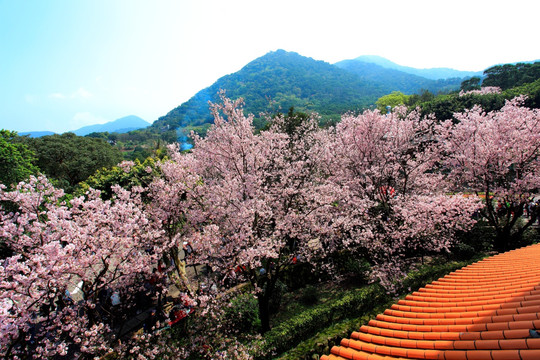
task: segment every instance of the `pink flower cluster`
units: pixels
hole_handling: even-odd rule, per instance
[[[481,89],[477,90],[473,90],[465,91],[461,90],[459,94],[460,97],[470,95],[482,95],[493,94],[497,94],[501,93],[501,88],[493,86],[491,87],[482,87]]]
[[[120,310],[110,308],[105,294],[117,293],[123,301],[122,306],[129,306],[130,294],[140,286],[140,278],[149,277],[163,250],[162,232],[154,227],[143,208],[138,192],[129,192],[117,186],[114,199],[109,201],[102,200],[98,191],[90,190],[85,196],[72,199],[69,203],[62,200],[63,192],[54,188],[45,177],[31,178],[28,183],[21,183],[12,191],[0,190],[0,201],[13,211],[0,213],[0,237],[16,255],[3,260],[0,269],[0,332],[0,353],[5,357],[34,355],[40,357],[51,357],[72,353],[102,354],[111,350],[114,337],[110,313]]]
[[[512,99],[499,111],[486,113],[477,107],[455,116],[455,121],[440,122],[400,106],[388,115],[375,111],[344,115],[335,128],[319,129],[316,117],[302,118],[279,116],[270,120],[269,128],[256,133],[252,116],[244,116],[241,100],[233,101],[222,96],[222,103],[211,106],[215,121],[204,138],[194,135],[194,151],[186,155],[173,145],[169,157],[159,163],[156,177],[147,189],[136,187],[130,191],[115,186],[113,199],[105,201],[91,188],[85,196],[63,201],[63,192],[53,187],[45,177],[33,178],[10,191],[0,185],[0,239],[15,253],[0,264],[0,354],[5,357],[101,356],[111,351],[152,358],[158,356],[187,357],[190,351],[197,351],[209,358],[249,358],[250,349],[236,340],[236,333],[220,321],[232,290],[248,281],[254,290],[263,331],[269,330],[269,300],[283,271],[308,261],[331,270],[331,256],[344,252],[365,254],[373,267],[373,275],[390,289],[405,273],[412,257],[448,251],[456,240],[456,233],[469,231],[479,210],[501,234],[516,223],[529,196],[540,187],[540,112],[522,107],[523,98]],[[119,344],[114,334],[115,324],[104,313],[99,294],[114,294],[126,309],[134,303],[133,293],[141,287],[141,279],[148,278],[159,261],[164,261],[176,286],[183,292],[181,302],[191,315],[206,318],[191,325],[191,349],[172,349],[166,332],[157,337],[145,334]],[[496,208],[497,201],[507,207],[506,221],[502,222]],[[461,190],[485,195],[483,204],[478,196],[462,196]],[[128,174],[133,164],[127,161],[120,165]],[[141,201],[141,193],[147,194],[148,202]]]

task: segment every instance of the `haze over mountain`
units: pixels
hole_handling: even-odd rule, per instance
[[[49,131],[32,131],[28,132],[22,132],[18,133],[18,135],[23,136],[28,136],[31,138],[38,138],[44,136],[54,135],[56,133]]]
[[[86,126],[73,131],[72,132],[80,136],[84,136],[94,132],[107,132],[126,133],[135,130],[145,128],[151,125],[150,123],[146,121],[141,118],[134,115],[130,115],[113,121],[102,124],[98,124],[94,125]]]
[[[406,94],[418,93],[422,90],[428,90],[434,93],[458,90],[462,81],[472,76],[482,76],[481,72],[462,71],[444,68],[424,69],[417,69],[400,65],[379,56],[361,56],[355,59],[345,60],[332,64],[278,49],[248,63],[239,71],[222,77],[210,86],[197,92],[192,98],[167,113],[151,125],[137,116],[130,116],[107,123],[88,126],[72,131],[76,134],[83,136],[95,132],[123,133],[147,127],[150,132],[161,132],[179,129],[178,137],[184,139],[189,130],[204,130],[213,120],[209,110],[209,102],[219,102],[219,91],[224,90],[226,96],[234,99],[242,97],[245,101],[245,113],[253,113],[256,117],[256,126],[262,126],[261,113],[287,112],[291,106],[301,112],[316,112],[321,115],[322,122],[331,123],[339,120],[341,114],[348,111],[359,111],[373,105],[378,98],[394,91],[400,91]],[[45,133],[28,133],[32,136],[41,136]]]
[[[421,89],[430,91],[435,93],[443,91],[450,91],[458,89],[464,78],[460,77],[456,77],[436,79],[432,79],[402,71],[386,67],[373,63],[354,59],[341,61],[334,65],[357,75],[361,78],[370,81],[381,83],[391,91],[399,91],[408,94],[416,93]]]
[[[93,133],[93,132],[126,133],[130,131],[146,128],[152,124],[135,115],[130,115],[107,123],[91,125],[82,127],[76,130],[70,131],[79,136],[84,136]],[[33,138],[56,134],[54,132],[48,131],[31,131],[29,132],[22,132],[18,134],[22,136],[27,135]]]
[[[152,126],[155,129],[173,129],[198,126],[212,122],[212,117],[208,109],[208,101],[217,102],[219,90],[225,90],[228,97],[235,99],[241,97],[245,99],[245,112],[257,115],[262,112],[287,112],[291,106],[300,111],[320,113],[324,121],[337,121],[342,113],[349,111],[357,111],[370,106],[380,97],[396,90],[411,94],[425,88],[434,92],[453,90],[458,90],[463,77],[443,80],[435,80],[370,63],[353,60],[344,61],[334,65],[282,50],[276,50],[252,61],[237,72],[220,78],[211,86],[198,92],[189,100],[158,119]],[[463,76],[477,73],[455,71],[451,74],[459,74]],[[386,64],[394,64],[387,60]]]
[[[454,78],[459,78],[477,76],[482,76],[482,72],[464,71],[447,68],[437,68],[421,69],[400,65],[380,56],[372,55],[364,55],[351,60],[344,60],[334,64],[341,67],[340,64],[353,61],[374,64],[378,65],[384,68],[398,70],[402,72],[434,80]]]

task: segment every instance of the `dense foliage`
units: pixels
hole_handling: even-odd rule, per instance
[[[504,90],[524,85],[540,79],[540,62],[533,63],[524,63],[497,65],[489,68],[484,71],[485,78],[482,83],[482,86],[494,86],[499,87]]]
[[[35,157],[35,153],[28,148],[28,146],[17,141],[18,136],[16,132],[12,132],[7,130],[0,130],[0,184],[10,185],[25,180],[32,174],[36,174],[38,170],[34,163]]]
[[[36,153],[36,164],[42,172],[68,192],[71,192],[78,183],[85,180],[99,169],[113,166],[122,160],[122,156],[119,150],[113,147],[104,140],[90,137],[81,137],[71,133],[67,133],[60,135],[45,136],[40,138],[24,138],[24,142]]]
[[[378,83],[387,91],[397,91],[409,94],[416,93],[423,89],[435,93],[452,91],[458,89],[463,79],[461,78],[453,78],[434,80],[420,76],[411,74],[398,70],[385,68],[376,64],[366,62],[357,60],[345,60],[334,64],[337,66],[357,75],[366,81],[370,81]]]
[[[512,247],[512,243],[520,240],[525,230],[533,224],[536,216],[531,217],[522,225],[518,220],[522,217],[532,198],[538,191],[540,183],[540,110],[521,107],[524,98],[517,98],[506,103],[500,111],[486,112],[478,105],[465,112],[454,115],[457,122],[447,121],[442,124],[440,134],[446,155],[443,159],[449,172],[449,177],[454,183],[456,189],[467,189],[478,194],[485,194],[482,216],[495,228],[497,235],[494,245],[497,251],[505,251]]]
[[[149,157],[142,162],[137,159],[134,161],[125,161],[108,169],[102,169],[98,170],[86,180],[78,184],[75,191],[75,195],[83,195],[91,189],[100,190],[102,199],[110,199],[114,193],[113,188],[118,185],[125,189],[130,190],[137,186],[145,188],[153,181],[156,175],[156,158]]]
[[[430,93],[426,93],[410,96],[406,105],[413,107],[417,106],[421,108],[422,114],[434,114],[438,120],[447,120],[453,118],[454,113],[459,113],[478,105],[482,107],[486,112],[500,110],[504,105],[506,100],[510,100],[519,95],[527,95],[524,105],[530,108],[540,108],[540,79],[534,80],[534,82],[495,93],[483,94],[472,91],[468,91],[465,95],[457,93],[447,94],[443,94],[436,96]]]
[[[376,105],[378,110],[384,113],[388,112],[388,110],[397,106],[404,105],[410,102],[410,95],[407,95],[399,91],[393,91],[392,93],[385,95],[381,97],[376,101]]]
[[[101,139],[105,141],[122,151],[125,160],[133,160],[138,159],[143,162],[147,157],[154,155],[156,151],[164,150],[165,144],[174,143],[180,139],[175,130],[169,131],[167,128],[161,129],[146,128],[125,133],[107,132],[91,133],[85,136],[87,137]]]
[[[479,210],[497,235],[493,243],[500,251],[514,245],[513,236],[520,236],[539,215],[533,212],[525,224],[521,219],[525,203],[540,187],[540,112],[525,107],[523,97],[505,103],[498,109],[486,111],[478,106],[452,115],[447,121],[399,106],[384,114],[377,110],[345,114],[335,127],[319,128],[317,116],[291,112],[267,119],[269,126],[257,131],[253,115],[245,116],[242,100],[231,100],[222,94],[220,103],[211,105],[213,122],[204,138],[193,133],[194,149],[187,153],[172,145],[169,156],[156,160],[125,162],[91,176],[70,200],[44,177],[34,177],[13,187],[0,186],[0,239],[11,251],[0,264],[0,355],[24,358],[130,356],[227,359],[241,359],[283,348],[314,331],[314,324],[344,318],[389,292],[399,293],[407,283],[401,281],[414,262],[424,255],[448,254],[475,224]],[[318,308],[302,317],[271,329],[270,314],[278,310],[287,275],[310,268],[322,274],[340,274],[336,258],[361,258],[375,285],[344,297],[331,306]],[[42,138],[33,145],[47,156],[45,172],[55,170],[51,164],[65,165],[88,145],[89,152],[110,154],[73,165],[83,172],[87,164],[119,160],[104,140],[67,135]],[[171,332],[149,313],[142,335],[123,329],[126,322],[151,307],[159,311],[172,286],[181,292],[174,297],[178,324]],[[455,99],[489,98],[509,94],[493,88],[455,94]],[[80,181],[62,174],[71,187]],[[475,192],[477,196],[463,196],[462,191]],[[306,295],[305,302],[317,300]],[[263,339],[254,332],[267,334]]]

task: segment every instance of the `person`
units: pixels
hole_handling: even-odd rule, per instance
[[[114,291],[110,297],[112,307],[119,305],[121,303],[120,296],[118,292],[119,291]]]
[[[56,307],[56,311],[61,311],[67,306],[71,306],[74,302],[68,289],[66,287],[62,295],[59,295],[55,303]]]
[[[149,313],[143,324],[143,328],[145,332],[152,332],[154,327],[156,326],[158,320],[157,315],[156,309],[152,308]]]

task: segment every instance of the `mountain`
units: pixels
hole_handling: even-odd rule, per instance
[[[189,126],[197,126],[213,122],[208,107],[208,101],[219,102],[218,92],[225,89],[227,97],[235,99],[241,97],[245,99],[245,112],[258,115],[262,112],[274,113],[278,111],[285,112],[293,105],[297,111],[316,111],[325,118],[338,118],[342,112],[359,110],[373,103],[381,96],[387,93],[388,89],[375,82],[364,80],[352,73],[325,62],[302,56],[296,53],[277,50],[252,61],[237,72],[220,78],[211,86],[200,91],[187,101],[157,120],[151,127],[158,129],[174,129]]]
[[[423,77],[429,79],[436,80],[454,78],[460,78],[478,76],[482,76],[483,72],[463,71],[447,68],[439,68],[419,69],[400,65],[382,57],[373,55],[364,55],[351,60],[344,60],[347,61],[355,61],[378,65],[384,68],[398,70],[402,72]],[[339,62],[334,65],[337,65],[343,62]]]
[[[29,132],[21,132],[17,134],[21,136],[25,136],[27,135],[31,138],[38,138],[44,136],[54,135],[56,133],[49,131],[33,131]]]
[[[439,79],[435,80],[406,72],[382,66],[374,63],[354,59],[341,61],[334,65],[338,67],[353,73],[368,81],[378,82],[392,91],[400,91],[407,94],[416,93],[421,89],[433,92],[450,91],[459,89],[463,78],[457,78]]]
[[[87,126],[81,128],[73,131],[72,132],[79,136],[84,136],[94,132],[107,132],[126,133],[135,130],[148,127],[151,124],[141,118],[134,115],[130,115],[104,124],[99,124]]]
[[[226,96],[235,99],[241,97],[245,100],[245,112],[257,115],[263,112],[274,113],[278,111],[287,112],[292,105],[298,111],[319,113],[324,121],[337,121],[343,112],[361,110],[373,104],[380,97],[396,90],[409,94],[425,89],[435,92],[457,90],[465,77],[478,74],[471,72],[464,72],[448,69],[438,69],[420,70],[400,66],[380,57],[364,57],[340,62],[334,65],[282,50],[277,50],[254,60],[246,65],[238,72],[222,77],[209,87],[200,91],[187,101],[160,118],[151,126],[155,130],[192,128],[211,123],[213,119],[208,108],[208,101],[215,102],[219,101],[218,93],[221,89],[226,91]],[[388,68],[392,66],[425,74],[433,74],[436,70],[441,74],[445,71],[455,77],[448,79],[431,79],[400,70]],[[371,60],[369,62],[358,59]]]

